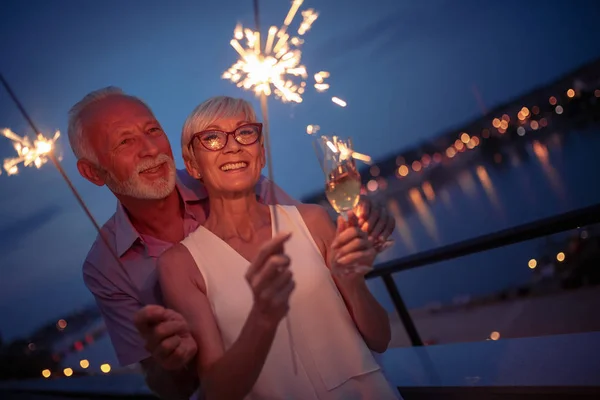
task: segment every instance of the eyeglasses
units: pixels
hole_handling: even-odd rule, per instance
[[[232,135],[237,142],[242,145],[251,145],[257,142],[262,133],[262,123],[248,123],[238,127],[234,131],[228,132],[217,130],[207,130],[195,133],[192,137],[188,145],[188,149],[192,146],[195,139],[197,138],[205,149],[212,151],[218,151],[224,148],[227,144],[229,135]]]

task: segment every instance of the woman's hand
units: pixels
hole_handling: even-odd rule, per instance
[[[254,304],[251,312],[260,324],[269,328],[275,328],[288,312],[289,308],[289,299],[295,285],[290,268],[290,259],[284,252],[284,244],[291,236],[290,232],[277,235],[263,245],[258,255],[248,270],[245,277],[251,288],[254,299]]]
[[[340,216],[337,221],[337,227],[336,236],[331,245],[330,265],[332,272],[336,275],[344,276],[348,278],[360,277],[361,278],[372,269],[372,266],[377,254],[372,242],[369,238],[367,233],[360,229],[358,225],[358,220],[355,214],[351,212],[348,215],[348,223]]]

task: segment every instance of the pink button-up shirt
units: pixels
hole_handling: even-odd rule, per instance
[[[110,251],[99,236],[90,249],[83,266],[83,276],[85,284],[94,296],[102,314],[119,362],[124,366],[139,362],[151,356],[144,348],[144,343],[134,324],[134,316],[144,305],[155,304],[163,305],[156,269],[157,258],[166,250],[171,247],[172,243],[165,242],[147,235],[141,235],[136,231],[122,205],[118,202],[116,213],[103,225],[102,230],[115,253],[119,256],[123,267],[116,262]],[[189,176],[186,171],[178,171],[177,189],[184,203],[184,232],[186,236],[198,228],[204,221],[204,206],[207,199],[207,192],[200,183]],[[298,203],[275,185],[276,199],[271,198],[269,187],[271,182],[262,176],[256,188],[257,195],[265,204],[278,204],[293,205]]]

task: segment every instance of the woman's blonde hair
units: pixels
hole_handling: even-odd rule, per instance
[[[181,137],[181,145],[183,158],[187,161],[193,161],[193,155],[189,145],[193,135],[205,129],[216,121],[221,118],[227,118],[243,114],[246,121],[251,122],[256,122],[256,115],[250,103],[246,100],[224,96],[216,96],[207,100],[196,107],[187,118],[183,126]]]

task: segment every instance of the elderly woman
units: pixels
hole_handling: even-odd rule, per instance
[[[363,231],[340,220],[336,228],[323,208],[315,205],[267,206],[257,201],[254,189],[265,163],[261,123],[257,123],[254,111],[247,101],[225,97],[215,97],[198,106],[186,120],[182,134],[182,149],[187,170],[194,178],[202,180],[209,194],[210,212],[205,224],[160,257],[158,264],[159,277],[166,304],[184,316],[199,347],[197,365],[203,393],[207,399],[395,399],[400,397],[386,380],[371,352],[385,352],[391,337],[388,315],[367,289],[363,273],[331,274],[358,265],[372,265],[376,254],[371,241]],[[287,314],[290,320],[292,345],[286,324],[280,323]],[[273,215],[276,211],[281,234],[275,234]],[[294,372],[290,345],[298,366]]]

